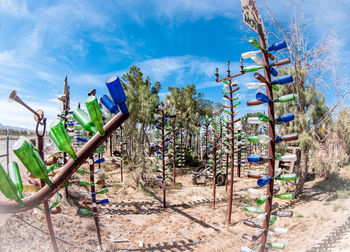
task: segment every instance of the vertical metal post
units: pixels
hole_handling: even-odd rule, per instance
[[[162,136],[161,135],[162,141],[162,181],[163,199],[163,207],[166,208],[166,196],[165,179],[165,148],[164,127],[164,119],[165,117],[163,109],[161,113],[161,120],[162,120],[161,124]]]
[[[176,167],[175,156],[176,152],[175,139],[176,132],[175,129],[176,117],[177,116],[173,115],[172,122],[173,126],[172,124],[173,136],[173,181],[174,185],[176,183],[175,179],[176,173]]]
[[[226,153],[226,175],[225,186],[225,190],[227,193],[228,178],[228,173],[229,163],[228,165],[229,161],[229,153]]]
[[[112,147],[112,139],[113,135],[111,135],[109,139],[110,143],[109,149],[110,153],[110,157],[112,157],[113,152]]]
[[[120,151],[121,153],[121,167],[120,165],[121,171],[121,182],[123,182],[123,160],[122,156],[124,148],[123,135],[123,131],[122,129],[124,128],[120,127],[121,132],[120,135],[121,141],[120,139],[121,143],[120,141],[121,147]]]
[[[227,222],[229,225],[231,221],[232,207],[233,187],[234,167],[234,117],[233,102],[232,97],[233,99],[233,92],[231,78],[229,78],[228,81],[229,81],[230,99],[230,107],[231,119],[230,123],[231,137],[231,161],[230,180],[230,191],[229,200],[228,215]]]
[[[217,142],[216,136],[216,132],[215,125],[213,127],[213,152],[212,150],[213,158],[213,209],[215,209],[215,205],[216,191],[216,153],[217,149],[216,140]],[[215,124],[215,122],[213,120],[212,122]]]
[[[90,166],[89,164],[90,172],[90,179],[91,187],[90,185],[91,193],[92,205],[94,214],[93,215],[96,228],[96,230],[99,246],[102,246],[102,242],[101,237],[99,223],[98,214],[97,210],[95,189],[94,178],[94,158],[93,153],[90,157]]]
[[[44,208],[45,218],[49,234],[52,245],[54,251],[57,252],[59,251],[58,248],[52,223],[48,201],[45,201],[43,204]],[[43,148],[43,136],[45,132],[46,131],[42,132],[42,136],[37,133],[39,132],[36,132],[37,136],[37,149],[39,150],[39,154],[43,159],[44,161]],[[43,180],[40,180],[41,184],[41,187],[45,186],[45,184]],[[46,124],[46,119],[44,119],[44,124]],[[38,122],[37,122],[38,124],[40,123]],[[45,125],[44,128],[45,129]]]
[[[241,171],[241,153],[240,155],[241,151],[241,147],[240,146],[237,152],[237,177],[240,177]],[[241,132],[240,130],[236,131],[238,132],[237,142],[240,142],[241,140],[240,134]]]
[[[269,143],[269,152],[268,175],[271,179],[270,183],[267,186],[267,195],[269,195],[269,199],[267,201],[265,205],[265,209],[266,217],[263,223],[263,227],[266,231],[264,233],[261,238],[261,245],[260,252],[264,251],[266,242],[270,217],[271,208],[273,197],[274,177],[275,155],[275,128],[274,107],[271,80],[269,63],[266,50],[266,45],[264,36],[262,28],[260,24],[258,26],[258,32],[260,45],[263,50],[261,50],[264,67],[264,71],[266,83],[266,92],[268,97],[270,98],[271,102],[268,103],[268,115],[270,119],[269,124],[269,136],[272,140]]]
[[[183,162],[181,163],[180,170],[180,174],[182,177],[182,169],[185,162],[185,155],[183,141],[183,131],[182,127],[180,131],[181,139],[180,144],[181,154],[183,158]]]
[[[7,165],[7,174],[9,174],[9,137],[8,132],[7,130],[6,143],[6,151]]]

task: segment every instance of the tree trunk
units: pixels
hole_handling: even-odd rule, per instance
[[[302,193],[305,182],[308,172],[308,163],[309,153],[309,149],[302,149],[301,152],[301,156],[300,165],[296,170],[296,172],[298,176],[298,182],[297,180],[295,195],[298,196]]]

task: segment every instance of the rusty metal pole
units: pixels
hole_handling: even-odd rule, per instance
[[[206,132],[206,143],[205,141],[206,149],[206,155],[205,164],[207,164],[208,160],[208,132],[209,122],[205,124]]]
[[[174,185],[176,183],[175,178],[176,174],[176,170],[174,169],[176,169],[175,154],[176,150],[175,139],[176,132],[175,127],[176,119],[176,115],[173,115],[172,120],[172,122],[173,126],[172,124],[173,136],[173,181]]]
[[[165,179],[165,146],[164,129],[164,122],[165,118],[164,111],[163,109],[161,112],[162,117],[161,115],[162,120],[161,124],[162,136],[161,135],[162,141],[162,181],[163,199],[163,207],[166,208],[166,196]]]
[[[238,86],[237,88],[233,90],[233,87],[237,86],[237,84],[232,84],[232,79],[239,76],[246,74],[243,70],[243,66],[241,61],[241,70],[240,72],[233,75],[230,75],[229,62],[228,60],[227,64],[228,65],[227,74],[228,72],[227,77],[226,77],[219,79],[219,73],[217,72],[215,73],[216,77],[216,82],[224,81],[222,80],[228,81],[230,94],[229,98],[230,104],[230,110],[231,118],[230,122],[231,140],[231,151],[230,155],[231,159],[230,183],[230,190],[229,201],[228,212],[227,223],[230,224],[231,220],[232,207],[233,187],[234,164],[234,126],[235,120],[234,122],[233,98],[233,93],[239,90]]]
[[[266,217],[263,223],[263,227],[266,231],[263,234],[261,238],[261,245],[260,252],[264,252],[267,238],[270,216],[271,209],[273,197],[274,177],[275,155],[275,128],[274,107],[271,80],[270,70],[268,58],[266,49],[266,45],[263,31],[261,26],[259,23],[258,28],[259,41],[262,48],[261,52],[264,65],[264,71],[266,83],[266,93],[270,100],[272,101],[268,103],[268,117],[270,118],[269,125],[269,136],[272,140],[269,143],[269,152],[268,175],[271,179],[270,183],[267,186],[267,194],[269,197],[265,205],[265,209]]]
[[[225,190],[227,193],[228,178],[228,173],[229,163],[228,165],[229,161],[229,153],[226,153],[226,175],[225,186]]]
[[[94,179],[94,156],[93,153],[90,157],[89,167],[90,169],[90,179],[91,187],[90,185],[91,193],[92,205],[94,214],[93,214],[96,230],[98,241],[100,248],[102,245],[102,243],[100,229],[99,224],[98,213],[96,205],[96,199]],[[90,134],[91,136],[91,133]]]
[[[230,99],[230,105],[231,119],[230,123],[231,135],[231,161],[230,180],[230,190],[229,201],[228,216],[227,223],[230,224],[231,220],[232,206],[233,188],[234,168],[234,119],[233,102],[232,97],[233,99],[233,92],[231,79],[229,79]]]
[[[44,208],[45,218],[49,234],[51,242],[54,252],[59,252],[56,239],[55,234],[52,223],[50,211],[48,203],[48,201],[44,201],[43,204]],[[43,137],[45,134],[46,122],[46,118],[43,119],[44,128],[42,133],[40,134],[39,135],[38,128],[39,122],[38,120],[37,125],[38,123],[36,132],[37,138],[37,149],[39,150],[39,154],[44,161],[43,146]],[[40,180],[41,184],[41,187],[45,186],[45,184],[43,180]]]
[[[123,136],[123,129],[122,127],[120,128],[121,132],[120,136],[121,138],[120,142],[121,148],[120,150],[121,154],[121,167],[120,165],[121,171],[121,182],[123,182],[123,160],[122,156],[124,148],[122,147],[124,147]]]
[[[216,142],[216,134],[215,125],[213,127],[213,152],[212,150],[213,158],[213,209],[215,209],[215,205],[216,191],[216,153],[217,149]],[[213,121],[214,125],[216,123]]]
[[[180,170],[180,174],[182,177],[182,169],[185,162],[185,156],[183,144],[183,129],[181,128],[180,132],[181,138],[180,143],[181,155],[183,160],[182,160],[183,162],[181,163]]]
[[[237,177],[240,177],[241,171],[241,161],[240,159],[241,147],[240,145],[237,151]],[[238,132],[237,142],[240,142],[241,140],[241,135],[240,137],[241,130],[236,131]]]

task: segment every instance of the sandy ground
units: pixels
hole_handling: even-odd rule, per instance
[[[240,246],[251,246],[248,241],[241,239],[243,233],[254,234],[256,229],[244,226],[242,220],[254,218],[257,214],[248,213],[243,210],[244,203],[254,205],[254,198],[247,193],[247,188],[256,186],[256,181],[245,177],[234,179],[233,207],[231,225],[226,225],[227,211],[227,193],[224,186],[217,187],[216,204],[213,210],[212,185],[192,185],[190,175],[177,176],[177,182],[183,186],[167,190],[167,209],[163,208],[161,203],[162,191],[155,189],[146,191],[128,186],[128,182],[120,183],[118,171],[111,171],[106,175],[109,186],[109,193],[104,196],[98,196],[98,200],[108,197],[110,203],[99,208],[101,231],[104,251],[240,251]],[[339,183],[347,184],[341,198],[334,197],[335,193],[320,189],[319,185],[326,182],[314,181],[308,182],[304,193],[300,198],[292,201],[279,201],[281,210],[293,210],[295,215],[291,218],[278,218],[273,227],[286,227],[290,229],[286,235],[273,235],[269,240],[273,242],[281,242],[286,244],[285,251],[350,251],[350,203],[348,199],[350,178],[349,172],[345,171],[341,174],[342,179]],[[0,215],[0,251],[52,251],[45,223],[44,216],[37,208],[23,213],[7,215]],[[52,215],[57,240],[60,251],[99,251],[98,246],[93,216],[83,216],[78,213],[79,201],[72,205],[62,203],[63,214]],[[70,189],[75,196],[78,190],[74,188]],[[128,181],[127,173],[124,180]]]

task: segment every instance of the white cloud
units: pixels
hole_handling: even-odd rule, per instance
[[[8,15],[16,17],[26,17],[30,16],[30,14],[27,7],[26,1],[22,1],[18,0],[19,1],[5,0],[0,0],[0,12],[1,12]]]

